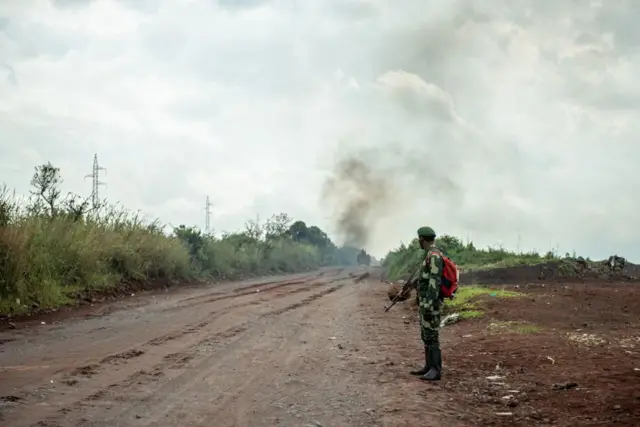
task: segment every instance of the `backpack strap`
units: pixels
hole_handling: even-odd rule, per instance
[[[427,253],[426,257],[429,258],[433,252],[439,255],[444,258],[446,255],[440,249],[436,248],[432,249],[429,249],[429,251],[427,251]]]

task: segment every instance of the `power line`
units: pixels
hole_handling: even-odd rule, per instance
[[[97,154],[94,154],[94,158],[93,163],[92,172],[90,175],[86,175],[85,178],[92,178],[92,191],[91,195],[93,208],[97,208],[100,202],[99,193],[99,188],[101,185],[106,186],[106,183],[100,181],[99,177],[100,171],[104,171],[106,174],[106,168],[101,167],[99,164]]]
[[[210,221],[212,202],[211,204],[210,199],[208,195],[206,199],[205,210],[205,230],[207,233],[210,232]]]

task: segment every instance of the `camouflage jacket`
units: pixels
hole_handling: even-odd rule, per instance
[[[440,250],[434,247],[433,247],[428,250],[419,272],[417,280],[417,293],[420,298],[431,299],[439,298],[444,264]]]

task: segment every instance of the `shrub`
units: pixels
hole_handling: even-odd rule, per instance
[[[436,245],[462,269],[468,271],[522,265],[533,265],[557,259],[557,256],[550,252],[541,257],[537,252],[519,253],[510,252],[502,248],[495,248],[477,249],[473,243],[463,244],[461,240],[455,237],[444,235],[436,240]],[[417,239],[413,239],[409,245],[402,244],[397,248],[389,252],[382,263],[388,269],[388,277],[392,280],[411,273],[413,269],[417,268],[425,255],[419,244]]]

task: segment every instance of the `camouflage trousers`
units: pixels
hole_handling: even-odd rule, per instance
[[[441,319],[441,315],[440,313],[442,302],[439,298],[432,299],[420,298],[419,301],[419,313],[421,337],[424,345],[436,349],[440,349],[439,338],[439,331]]]

